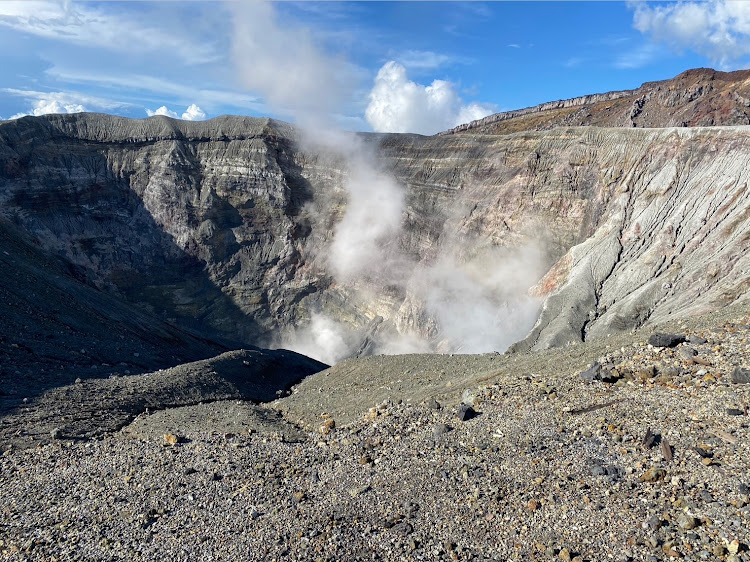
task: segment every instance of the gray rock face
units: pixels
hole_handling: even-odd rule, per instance
[[[338,322],[340,342],[352,355],[404,350],[386,345],[401,336],[419,342],[418,350],[474,350],[460,338],[484,320],[506,334],[475,345],[501,349],[524,336],[536,318],[536,305],[513,306],[542,275],[532,292],[543,306],[537,323],[516,349],[547,348],[641,326],[646,323],[716,309],[743,298],[747,290],[747,183],[750,137],[744,128],[626,129],[573,128],[505,135],[362,135],[358,138],[375,154],[375,168],[396,180],[404,196],[399,227],[379,244],[389,263],[374,260],[367,275],[347,280],[333,274],[329,260],[337,229],[353,203],[345,188],[359,173],[340,153],[302,143],[294,128],[274,120],[224,117],[200,123],[182,122],[160,117],[133,121],[104,115],[84,114],[21,119],[0,124],[0,214],[32,237],[35,245],[64,259],[89,286],[144,308],[147,313],[199,334],[264,346],[285,344],[307,328],[317,336],[328,333],[329,326],[316,324],[317,314]],[[364,213],[359,220],[365,225],[382,218]]]
[[[550,271],[537,287],[547,298],[539,321],[524,346],[542,348],[632,329],[648,322],[657,322],[713,310],[747,298],[749,262],[743,247],[749,233],[746,219],[748,206],[746,155],[749,138],[745,128],[717,128],[713,129],[667,129],[627,132],[631,142],[617,159],[626,166],[602,167],[606,187],[597,195],[606,201],[595,231],[586,241],[573,247]],[[616,130],[609,130],[610,142],[618,136]]]

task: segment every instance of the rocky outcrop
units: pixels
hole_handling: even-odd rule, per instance
[[[451,134],[460,133],[503,134],[525,130],[545,130],[559,126],[640,127],[680,127],[738,125],[750,125],[750,71],[720,72],[707,68],[689,70],[672,79],[645,83],[640,88],[584,96],[542,104],[528,108],[495,114],[457,127],[440,134]]]

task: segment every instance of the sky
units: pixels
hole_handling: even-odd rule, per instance
[[[40,2],[0,1],[0,120],[47,113],[102,112],[142,119],[158,113],[180,119],[199,120],[226,114],[272,117],[292,122],[325,125],[345,130],[432,133],[493,113],[581,95],[638,87],[643,82],[670,78],[689,68],[704,67],[731,70],[750,67],[750,3],[738,0],[701,2],[206,2]]]

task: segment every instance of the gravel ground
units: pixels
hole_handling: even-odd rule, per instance
[[[673,325],[686,340],[671,348],[649,345],[647,332],[535,355],[379,358],[346,363],[306,379],[289,396],[273,404],[289,421],[234,401],[176,409],[138,418],[132,425],[89,441],[58,440],[33,448],[7,450],[0,459],[0,556],[13,560],[659,560],[663,559],[750,561],[750,382],[750,334],[750,317],[744,314],[734,317],[716,316]],[[338,398],[326,402],[326,386],[343,382],[350,385]]]

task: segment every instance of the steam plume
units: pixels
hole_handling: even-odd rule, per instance
[[[403,218],[406,207],[404,187],[379,167],[372,149],[356,135],[331,130],[332,114],[349,97],[354,81],[351,64],[317,49],[309,31],[286,22],[283,28],[277,24],[272,5],[265,3],[235,3],[234,54],[241,79],[248,88],[262,93],[267,103],[281,112],[293,116],[302,130],[305,149],[336,155],[344,161],[344,184],[347,200],[343,216],[337,223],[325,257],[319,260],[349,296],[360,297],[362,306],[377,299],[387,285],[404,301],[398,314],[370,341],[365,327],[357,331],[349,325],[326,316],[322,311],[312,311],[309,325],[296,327],[281,344],[332,364],[366,347],[377,353],[444,351],[479,352],[503,349],[528,332],[536,317],[538,304],[526,296],[526,289],[540,277],[538,252],[530,247],[521,252],[490,250],[477,255],[470,242],[451,242],[447,235],[438,260],[430,263],[407,255],[400,249],[403,236]],[[449,102],[451,126],[461,110],[465,116],[474,111],[469,107],[461,108],[457,96]]]

